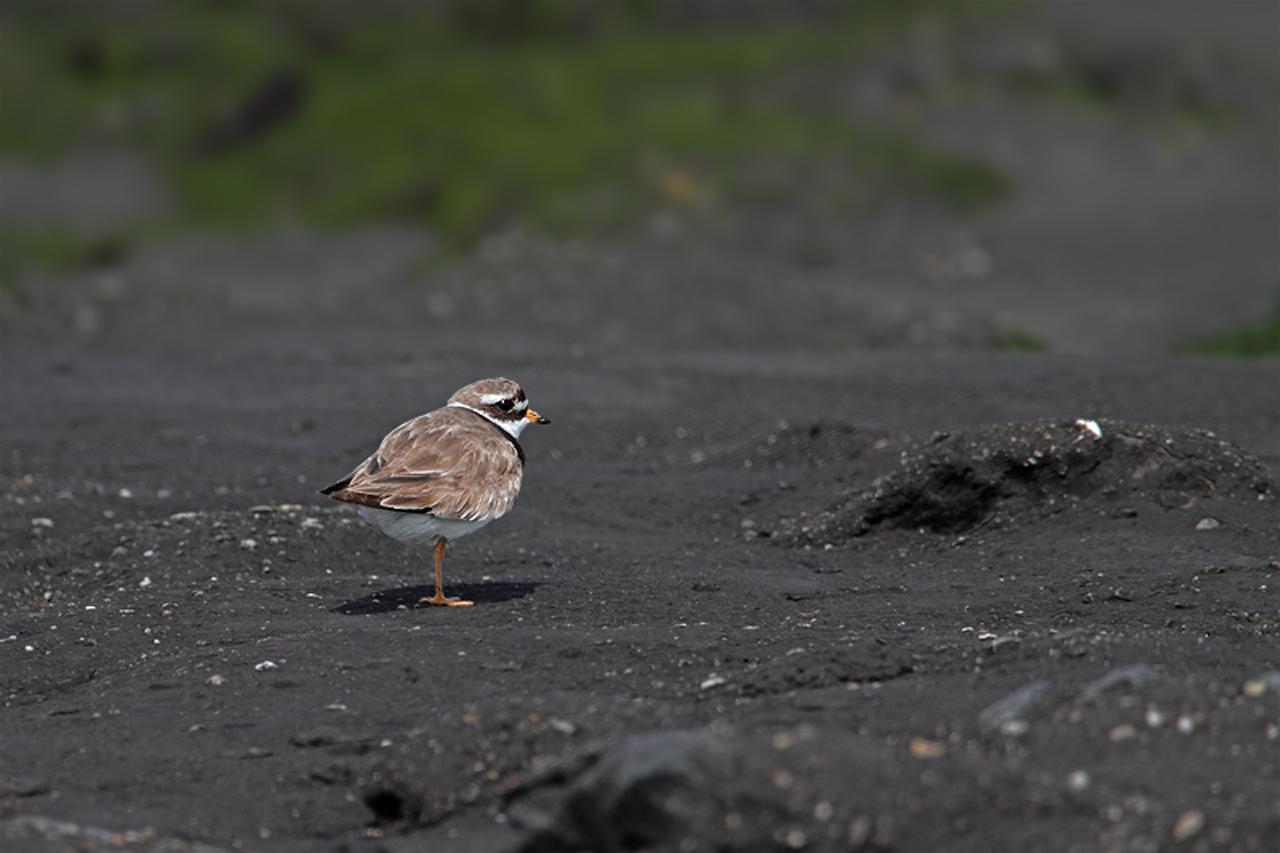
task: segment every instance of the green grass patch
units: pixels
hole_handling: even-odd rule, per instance
[[[27,295],[20,290],[19,283],[29,273],[35,270],[53,273],[108,266],[118,262],[133,249],[137,236],[111,235],[89,236],[63,229],[48,229],[15,231],[7,230],[0,231],[0,293],[21,305]]]
[[[343,4],[175,2],[140,15],[46,14],[20,5],[0,32],[0,149],[49,158],[88,138],[111,136],[157,157],[176,186],[183,220],[198,226],[239,227],[284,220],[331,226],[384,218],[420,220],[461,243],[494,226],[516,220],[573,232],[611,227],[657,205],[700,209],[710,202],[731,204],[740,198],[750,164],[770,159],[795,170],[800,194],[808,168],[836,162],[850,182],[843,195],[863,201],[917,193],[966,211],[998,202],[1012,191],[1007,178],[991,165],[900,133],[869,129],[850,120],[842,103],[851,69],[870,50],[897,36],[924,10],[943,21],[992,7],[991,2],[856,1],[841,14],[781,27],[672,27],[649,2],[495,1],[354,9]],[[293,88],[272,102],[267,81],[283,77]]]
[[[125,239],[114,237],[88,237],[71,231],[59,230],[41,230],[12,233],[0,233],[0,256],[17,265],[31,266],[54,271],[106,265],[112,263],[128,252],[128,243]]]
[[[1263,358],[1280,356],[1280,308],[1269,317],[1255,324],[1198,338],[1178,348],[1180,353],[1205,356],[1233,358]]]
[[[1045,339],[1024,331],[1012,329],[1003,329],[992,335],[989,341],[989,346],[994,349],[1009,351],[1038,352],[1049,350],[1049,344]]]

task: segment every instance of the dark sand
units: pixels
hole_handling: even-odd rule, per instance
[[[1218,849],[1273,849],[1278,837],[1280,620],[1273,600],[1280,573],[1274,476],[1280,443],[1275,366],[1160,359],[1115,362],[1047,355],[717,353],[591,361],[551,352],[523,361],[519,377],[555,425],[526,433],[527,487],[512,515],[455,547],[446,565],[449,590],[478,602],[466,612],[415,607],[430,582],[426,555],[412,556],[314,493],[398,418],[447,393],[463,373],[424,356],[399,361],[370,339],[365,363],[319,363],[297,352],[141,357],[117,352],[67,359],[7,351],[5,436],[8,456],[3,600],[5,811],[251,849],[493,850],[520,837],[501,816],[504,795],[535,772],[624,733],[715,728],[719,757],[686,784],[717,799],[694,817],[705,841],[725,835],[723,811],[743,811],[745,838],[763,825],[823,849],[853,833],[894,849],[988,849],[995,836],[1028,850],[1169,843],[1178,821],[1204,820],[1195,838]],[[844,507],[907,452],[959,442],[967,454],[1004,449],[1003,432],[971,432],[976,425],[1039,419],[1095,456],[1086,475],[1045,472],[1029,492],[988,476],[1003,497],[935,533],[878,524],[855,534],[836,524],[807,541],[778,539],[806,513]],[[1170,425],[1170,443],[1123,452],[1118,435],[1142,423]],[[550,822],[568,793],[543,785],[516,801]],[[471,376],[510,366],[458,344]],[[1031,686],[1031,700],[1003,713],[983,710]],[[1135,666],[1141,676],[1101,690],[1096,680]],[[1184,450],[1201,463],[1196,477],[1175,477]],[[1103,417],[1101,443],[1070,421]],[[4,830],[31,846],[30,825],[10,821]],[[1182,429],[1212,428],[1245,452]],[[592,850],[631,848],[587,836]]]
[[[430,241],[408,230],[185,241],[148,248],[111,269],[23,283],[31,302],[0,319],[0,848],[5,850],[522,851],[600,850],[1278,850],[1280,843],[1280,371],[1275,361],[1221,362],[1169,355],[1173,344],[1259,317],[1276,299],[1276,159],[1251,126],[1184,144],[1089,113],[1004,116],[999,139],[941,109],[936,132],[994,152],[1023,188],[1010,207],[963,223],[911,210],[872,222],[652,233],[587,246],[502,236],[452,267],[421,263]],[[446,590],[476,600],[471,610],[419,608],[430,566],[318,494],[400,420],[440,404],[461,383],[498,372],[518,379],[554,425],[526,432],[526,489],[510,516],[452,547]],[[1049,354],[983,350],[1002,328],[1029,331],[1050,343]],[[1262,14],[1229,30],[1244,45],[1267,6]]]

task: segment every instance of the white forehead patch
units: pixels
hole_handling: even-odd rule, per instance
[[[481,404],[486,405],[494,405],[506,400],[511,399],[509,395],[492,393],[481,395],[480,400]],[[529,405],[527,400],[515,400],[511,411],[522,413],[527,410]]]

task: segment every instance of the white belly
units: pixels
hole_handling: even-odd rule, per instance
[[[363,518],[377,526],[385,534],[399,541],[411,544],[433,544],[439,538],[453,540],[477,530],[486,525],[491,520],[467,521],[439,518],[426,513],[405,512],[381,509],[360,505],[355,508]]]

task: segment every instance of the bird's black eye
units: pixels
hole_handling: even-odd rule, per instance
[[[514,403],[510,398],[506,398],[499,401],[497,405],[502,411],[509,411],[514,407]]]

